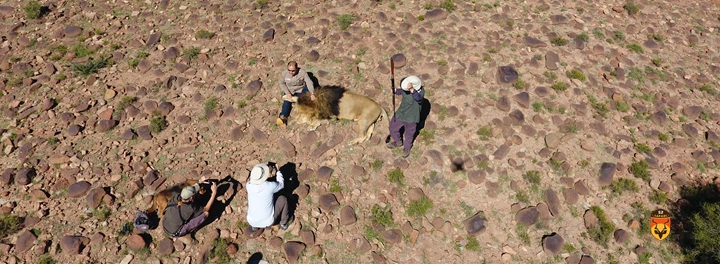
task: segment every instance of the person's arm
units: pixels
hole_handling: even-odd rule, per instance
[[[283,71],[280,76],[278,83],[282,92],[289,98],[291,94],[290,91],[285,82],[285,71]]]
[[[396,88],[395,91],[395,95],[401,95],[404,91],[404,90],[400,88]]]
[[[276,174],[276,182],[277,182],[274,191],[273,189],[273,193],[277,192],[283,189],[284,187],[284,178],[281,172],[277,171]]]
[[[212,192],[211,196],[209,200],[205,206],[203,210],[204,213],[209,213],[209,211],[212,206],[212,205],[216,198],[217,192],[217,185],[214,181],[211,186],[211,192]]]
[[[412,94],[414,100],[418,102],[422,101],[424,96],[424,92],[419,92],[416,90],[412,88],[410,90]]]

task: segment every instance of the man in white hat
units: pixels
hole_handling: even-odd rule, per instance
[[[247,221],[253,230],[269,227],[279,222],[281,230],[286,230],[293,221],[295,216],[289,216],[289,210],[287,198],[282,195],[274,195],[284,188],[284,179],[282,173],[274,166],[270,167],[266,164],[256,164],[250,172],[250,179],[246,186],[248,198]],[[268,177],[274,173],[277,181],[267,181]]]
[[[395,95],[401,95],[402,99],[399,107],[390,121],[389,128],[392,141],[387,144],[387,148],[394,148],[402,145],[404,149],[403,158],[407,158],[413,145],[414,136],[417,126],[420,120],[421,103],[424,97],[424,90],[420,78],[416,76],[408,76],[401,81],[401,89],[395,89]],[[404,136],[401,138],[400,130],[404,127]]]
[[[196,244],[196,242],[189,234],[202,224],[206,219],[216,197],[217,191],[217,185],[214,181],[211,186],[211,197],[204,207],[201,207],[194,202],[196,194],[200,191],[200,184],[206,183],[204,177],[194,185],[183,188],[181,192],[170,200],[165,210],[162,222],[164,231],[174,239],[178,239],[185,244]]]

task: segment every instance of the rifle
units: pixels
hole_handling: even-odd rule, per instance
[[[394,61],[391,57],[391,86],[392,94],[393,112],[393,116],[394,118],[395,108],[395,92],[396,92],[395,88],[394,69]]]

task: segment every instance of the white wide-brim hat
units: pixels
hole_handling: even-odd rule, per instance
[[[268,166],[265,164],[258,164],[253,167],[253,168],[250,173],[250,183],[255,184],[261,184],[267,180],[270,171]]]
[[[406,87],[408,83],[412,84],[413,88],[416,90],[420,90],[422,87],[422,83],[419,77],[415,76],[407,76],[401,83],[401,88],[406,91],[407,91],[410,89]]]

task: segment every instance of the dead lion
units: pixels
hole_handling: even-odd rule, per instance
[[[375,127],[376,122],[382,119],[388,120],[387,113],[383,107],[373,100],[365,96],[349,91],[342,87],[338,86],[324,86],[315,88],[316,101],[311,101],[309,93],[304,93],[297,97],[293,97],[291,101],[296,102],[297,108],[298,124],[308,123],[310,130],[314,130],[320,125],[322,120],[334,118],[345,119],[358,122],[358,130],[359,136],[350,142],[351,145],[363,142],[369,140]]]

